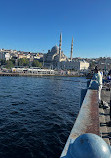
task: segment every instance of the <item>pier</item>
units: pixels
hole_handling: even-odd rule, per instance
[[[87,158],[92,158],[91,155],[95,155],[93,156],[96,158],[96,153],[98,158],[98,150],[97,152],[95,148],[95,153],[91,153],[90,148],[86,141],[83,141],[84,139],[90,141],[91,140],[92,145],[95,146],[101,150],[101,152],[100,153],[102,157],[101,158],[110,158],[111,156],[111,147],[110,149],[111,141],[111,130],[110,123],[111,116],[110,112],[111,112],[110,108],[103,107],[99,107],[98,100],[98,90],[91,89],[87,88],[86,91],[87,91],[85,97],[84,94],[83,93],[82,100],[83,100],[78,116],[74,125],[69,136],[65,146],[61,155],[61,158],[81,158],[81,156],[79,155],[82,155],[82,158],[86,158],[85,155],[86,154],[87,156]],[[102,99],[109,107],[111,103],[110,92],[111,94],[111,92],[106,89],[108,88],[104,87],[103,86],[102,93]],[[101,147],[99,144],[103,144],[103,145],[105,149],[104,151],[102,151]],[[101,142],[98,144],[97,143],[96,141],[97,139]],[[87,155],[86,152],[87,149],[87,152],[90,151],[89,155]],[[83,148],[81,148],[81,144],[82,145],[84,144]],[[75,155],[79,153],[82,153],[76,156]],[[92,138],[96,136],[98,138],[94,138],[94,139]],[[77,145],[78,144],[79,144],[78,148]],[[105,152],[106,149],[107,152]],[[101,153],[103,152],[103,155]],[[110,157],[108,156],[109,154],[110,156]],[[78,141],[79,143],[76,142]],[[75,145],[76,143],[76,146],[73,145]],[[84,100],[83,97],[84,96]],[[105,153],[105,157],[104,156]]]
[[[53,74],[46,74],[48,73],[44,74],[40,73],[39,74],[25,73],[0,73],[0,76],[15,76],[13,77],[20,76],[56,76]]]
[[[19,73],[0,73],[0,76],[19,76]]]
[[[13,77],[18,76],[28,76],[26,77],[31,76],[63,76],[66,77],[64,76],[68,77],[66,76],[71,77],[85,77],[82,75],[78,74],[74,73],[76,74],[71,74],[63,73],[63,74],[59,72],[55,71],[40,71],[40,70],[36,72],[35,71],[27,72],[28,71],[24,72],[0,72],[0,76],[15,76]]]

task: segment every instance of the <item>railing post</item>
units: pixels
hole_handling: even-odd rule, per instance
[[[81,135],[77,138],[76,139],[73,143],[72,145],[71,143],[70,151],[70,155],[69,153],[68,157],[67,156],[64,158],[107,158],[111,158],[111,149],[110,147],[102,138],[95,134],[90,133],[86,133],[86,134]]]

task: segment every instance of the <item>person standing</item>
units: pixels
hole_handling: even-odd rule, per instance
[[[100,68],[99,71],[102,76],[103,79],[103,72]]]
[[[95,74],[94,72],[94,78],[98,83],[98,90],[99,100],[99,104],[101,104],[102,100],[101,101],[101,97],[102,83],[102,76],[103,76],[100,72],[96,66],[94,70]]]

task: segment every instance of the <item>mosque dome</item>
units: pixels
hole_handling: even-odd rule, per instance
[[[54,54],[59,52],[59,49],[57,45],[56,44],[53,48],[52,46],[51,53],[55,53]]]

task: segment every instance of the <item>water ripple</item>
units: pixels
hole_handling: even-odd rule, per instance
[[[86,87],[85,80],[84,78],[56,77],[50,77],[0,77],[0,157],[3,158],[58,158],[63,150],[65,143],[73,125],[78,113],[79,109],[79,104],[80,92],[81,88]]]

